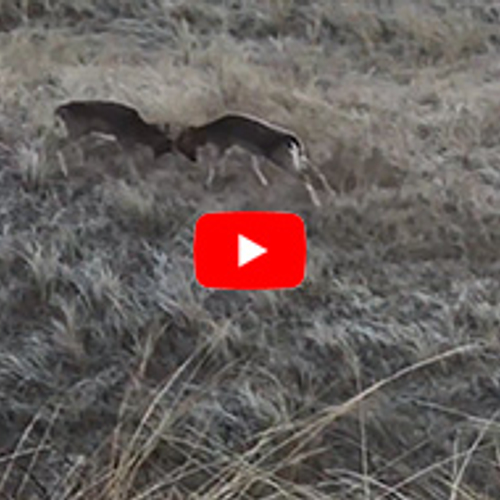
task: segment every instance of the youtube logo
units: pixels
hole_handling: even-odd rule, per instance
[[[304,280],[306,261],[306,240],[305,227],[301,218],[295,214],[278,212],[222,212],[202,215],[197,221],[194,238],[194,258],[195,274],[200,285],[210,288],[227,289],[243,289],[247,290],[264,289],[292,288],[298,286]]]

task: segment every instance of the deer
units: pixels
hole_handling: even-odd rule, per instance
[[[151,149],[155,159],[173,150],[173,142],[169,135],[169,128],[167,124],[164,129],[157,125],[145,122],[137,110],[124,104],[111,101],[89,100],[85,101],[72,101],[59,105],[55,111],[56,117],[62,120],[65,126],[68,140],[76,141],[85,136],[96,134],[107,136],[111,135],[127,153],[131,153],[137,145],[142,145]]]
[[[311,183],[310,172],[316,170],[307,158],[302,142],[293,132],[271,124],[253,116],[241,114],[231,113],[222,116],[201,126],[189,126],[184,128],[174,141],[174,149],[192,161],[197,163],[199,150],[208,146],[214,150],[213,157],[217,160],[222,159],[223,167],[229,150],[236,146],[252,153],[252,168],[262,185],[267,187],[269,183],[259,167],[259,156],[290,173],[296,175],[304,182],[312,201],[316,206],[320,205],[318,197]],[[207,188],[211,186],[215,176],[215,167],[214,162],[208,161],[208,174],[205,184]]]

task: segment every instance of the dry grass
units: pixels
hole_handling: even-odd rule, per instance
[[[91,2],[0,0],[0,455],[0,497],[54,499],[416,499],[482,500],[500,498],[498,426],[500,297],[498,255],[500,240],[500,172],[497,8],[486,1],[473,3],[431,0],[421,2],[300,0]],[[175,130],[231,110],[254,113],[298,132],[336,193],[321,192],[323,209],[314,209],[303,186],[274,168],[265,169],[272,188],[262,188],[243,158],[234,157],[212,192],[202,188],[206,172],[173,154],[154,162],[139,155],[132,159],[141,179],[128,179],[123,154],[111,143],[90,140],[61,149],[52,111],[60,102],[75,98],[119,100],[137,107],[150,121],[169,122]],[[193,279],[192,233],[197,216],[209,210],[282,209],[300,214],[307,224],[309,253],[306,282],[296,290],[268,292],[231,292],[201,289]]]

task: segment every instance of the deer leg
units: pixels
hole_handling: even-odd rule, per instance
[[[298,173],[298,177],[301,182],[305,187],[313,204],[317,207],[321,207],[321,203],[316,190],[313,185],[310,173],[310,171],[302,169]],[[308,165],[305,162],[304,165]]]
[[[207,178],[205,182],[205,187],[210,190],[221,166],[224,162],[225,154],[225,149],[219,148],[213,146],[209,146],[204,149],[205,153],[204,155],[204,160],[207,164],[208,174]]]
[[[207,162],[208,168],[208,173],[207,177],[205,181],[205,188],[207,189],[211,189],[212,184],[215,177],[215,170],[213,165],[209,164],[209,162]]]
[[[116,140],[115,143],[119,153],[121,153],[119,157],[121,162],[122,157],[125,164],[125,177],[130,181],[137,184],[141,180],[135,159],[136,149],[132,143],[127,142],[123,142]]]
[[[322,205],[320,201],[316,191],[309,180],[309,179],[305,178],[304,184],[311,200],[313,204],[317,207],[321,207]]]
[[[132,144],[128,144],[124,145],[117,141],[118,146],[123,150],[126,161],[128,178],[134,183],[139,184],[142,180],[139,169],[137,163],[137,157],[136,155],[138,152],[137,148]]]
[[[82,141],[81,140],[73,143],[74,149],[75,150],[78,157],[78,163],[80,166],[84,166],[86,161],[86,158],[84,150],[82,145]]]
[[[258,158],[255,156],[253,154],[251,158],[252,162],[252,168],[257,177],[263,186],[268,187],[269,183],[267,179],[264,175],[260,168]]]
[[[213,182],[216,176],[216,159],[214,154],[206,154],[203,158],[207,165],[208,174],[205,183],[205,189],[212,189]]]
[[[138,184],[141,179],[141,178],[137,169],[136,164],[132,156],[127,155],[126,157],[127,169],[127,177],[133,182]]]
[[[318,166],[311,161],[307,157],[303,157],[304,164],[314,175],[321,183],[323,187],[329,194],[333,196],[336,193]]]
[[[66,179],[68,176],[68,169],[66,160],[62,151],[61,152],[60,150],[56,152],[56,155],[61,171]]]
[[[80,136],[74,139],[68,135],[66,137],[58,139],[57,146],[60,150],[62,156],[63,155],[62,151],[69,151],[70,156],[72,154],[76,155],[75,162],[77,166],[82,167],[85,163],[85,157],[82,145],[82,142],[84,142],[84,136]]]
[[[229,159],[229,152],[225,152],[221,155],[219,155],[218,167],[219,171],[219,175],[225,178],[227,173],[227,166]]]

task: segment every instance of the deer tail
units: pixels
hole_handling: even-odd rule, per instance
[[[298,143],[293,142],[289,147],[289,149],[292,160],[293,167],[296,172],[301,172],[306,168],[303,161],[304,156],[302,149]]]

